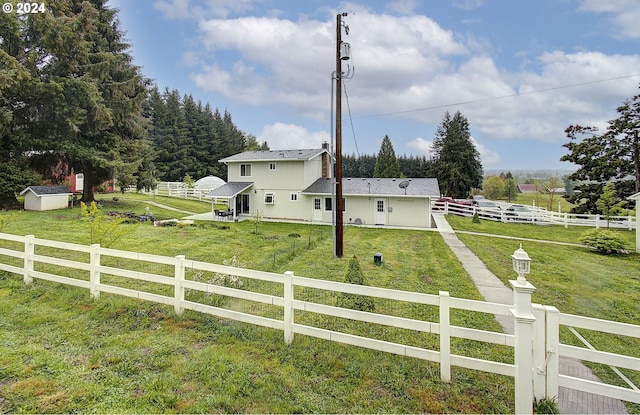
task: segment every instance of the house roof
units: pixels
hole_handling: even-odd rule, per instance
[[[433,197],[439,197],[440,192],[437,179],[432,178],[343,178],[343,195],[357,196],[362,195],[394,196]],[[332,178],[319,178],[301,193],[310,194],[331,194]],[[402,182],[408,182],[408,186],[404,189],[399,186]]]
[[[212,197],[230,198],[235,196],[252,186],[254,182],[229,182],[215,189],[206,195],[205,197]]]
[[[237,154],[218,160],[218,161],[223,163],[232,162],[266,161],[291,160],[309,160],[318,156],[324,152],[328,152],[328,150],[321,148],[317,149],[280,150],[249,151]]]
[[[23,190],[19,195],[22,195],[29,191],[33,192],[35,195],[40,196],[65,195],[71,195],[72,193],[68,187],[59,185],[57,186],[30,186]]]

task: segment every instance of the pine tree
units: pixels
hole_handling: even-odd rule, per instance
[[[400,170],[393,146],[387,134],[382,141],[380,150],[377,156],[373,177],[378,178],[396,178],[400,177]]]
[[[460,112],[456,112],[452,118],[447,111],[443,120],[438,127],[433,144],[434,159],[433,170],[439,182],[441,193],[454,198],[463,198],[467,197],[472,188],[478,188],[482,180],[482,167],[479,154],[471,139],[468,121]]]

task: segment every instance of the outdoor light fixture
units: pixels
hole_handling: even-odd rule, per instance
[[[522,285],[526,284],[526,276],[530,271],[530,266],[531,260],[526,251],[522,250],[522,244],[520,244],[520,248],[516,250],[512,256],[513,269],[518,275],[517,282]]]

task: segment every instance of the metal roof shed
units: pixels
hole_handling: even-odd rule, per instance
[[[39,211],[59,209],[68,207],[69,198],[72,194],[68,187],[64,186],[29,186],[20,193],[20,195],[24,195],[24,209],[27,210]]]

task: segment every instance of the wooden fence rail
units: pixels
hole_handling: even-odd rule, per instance
[[[506,305],[451,297],[443,291],[436,295],[349,284],[296,276],[291,271],[280,274],[221,265],[186,259],[184,255],[170,257],[105,248],[96,244],[89,246],[0,233],[0,241],[25,244],[22,250],[0,247],[0,270],[22,275],[25,284],[31,284],[34,278],[88,289],[94,298],[99,298],[100,293],[109,293],[172,306],[177,314],[186,309],[219,317],[283,331],[285,343],[292,343],[296,334],[308,336],[439,363],[442,382],[451,382],[451,367],[455,366],[513,377],[516,385],[515,400],[517,413],[531,413],[533,397],[557,397],[559,386],[597,392],[620,399],[640,403],[640,390],[600,384],[558,374],[558,357],[564,355],[634,370],[640,369],[640,358],[600,352],[559,343],[559,325],[572,326],[640,339],[640,326],[561,314],[553,307],[531,305],[530,296],[534,287],[513,282],[515,305]],[[306,300],[295,296],[296,288],[363,295],[381,299],[438,307],[438,321],[434,322],[371,312],[353,310]],[[439,350],[432,350],[412,345],[359,336],[304,324],[296,320],[297,311],[431,334],[439,336]],[[451,309],[514,317],[515,335],[451,325]],[[451,337],[501,345],[513,348],[515,364],[485,360],[451,353]],[[186,299],[186,290],[222,296],[278,308],[280,317],[260,315]],[[187,278],[188,272],[221,274],[271,284],[274,288],[269,292],[219,285]],[[107,282],[114,278],[145,282],[162,287],[155,292],[145,285],[136,284],[136,289]],[[42,247],[54,252],[62,250],[76,253],[85,260],[59,258]],[[64,268],[67,272],[52,273],[48,266],[53,270]],[[22,261],[22,267],[16,265],[16,260]]]

